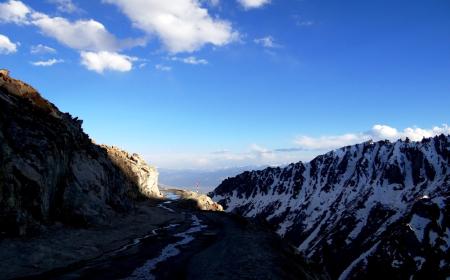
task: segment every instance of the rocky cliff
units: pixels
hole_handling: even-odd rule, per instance
[[[108,222],[112,214],[119,212],[125,212],[131,209],[135,201],[149,197],[160,197],[157,182],[158,172],[153,168],[148,166],[136,155],[130,155],[116,148],[95,145],[82,129],[82,121],[58,110],[54,105],[46,100],[33,88],[25,83],[10,77],[8,71],[0,71],[0,235],[11,234],[25,234],[41,228],[47,224],[58,221],[68,224],[81,226]]]
[[[163,196],[158,187],[158,176],[159,174],[156,168],[148,165],[137,153],[130,154],[124,151],[119,148],[113,146],[101,145],[107,152],[109,157],[114,164],[119,167],[123,174],[138,186],[138,192],[133,192],[136,194],[151,198],[161,198]]]
[[[248,217],[263,217],[273,225],[279,234],[293,242],[306,257],[324,266],[333,279],[366,279],[370,278],[401,279],[445,279],[450,276],[450,137],[442,135],[419,142],[399,141],[392,144],[388,141],[370,142],[342,148],[318,157],[308,163],[299,162],[283,168],[269,168],[259,171],[246,172],[224,181],[212,194],[213,199],[223,205],[226,211],[235,212]]]

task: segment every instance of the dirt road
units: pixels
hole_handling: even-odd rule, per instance
[[[40,274],[36,274],[21,279],[197,279],[318,279],[317,274],[311,271],[289,245],[283,242],[267,228],[259,223],[221,212],[204,212],[182,208],[177,205],[177,201],[164,202],[153,205],[161,211],[165,211],[172,222],[162,224],[118,247],[93,258],[76,262]]]

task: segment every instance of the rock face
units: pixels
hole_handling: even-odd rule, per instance
[[[137,154],[130,154],[114,146],[110,146],[102,145],[101,147],[105,149],[108,153],[109,157],[113,162],[117,166],[121,169],[122,173],[133,182],[135,182],[138,187],[139,194],[151,198],[161,198],[163,196],[158,187],[158,172],[156,168],[150,166]]]
[[[364,143],[339,149],[316,158],[308,163],[296,163],[283,168],[269,168],[259,171],[246,172],[226,180],[211,194],[213,199],[223,205],[226,211],[235,212],[248,217],[263,217],[277,228],[278,234],[292,241],[305,256],[324,266],[333,279],[365,279],[376,277],[390,279],[421,279],[426,277],[430,279],[444,279],[450,276],[450,137],[442,135],[419,142],[401,141],[393,143],[386,141]]]
[[[223,206],[215,202],[208,196],[203,194],[199,194],[195,192],[189,191],[183,191],[181,192],[180,193],[181,199],[186,201],[190,201],[194,203],[194,208],[204,211],[219,211],[219,212],[223,211]]]
[[[98,146],[91,141],[81,128],[82,121],[58,110],[55,106],[40,96],[38,92],[30,86],[18,80],[12,79],[7,71],[1,71],[0,76],[0,234],[24,234],[38,229],[47,223],[58,221],[72,225],[87,225],[107,222],[113,213],[129,211],[136,200],[148,197],[160,197],[157,187],[157,173],[155,169],[147,166],[138,156],[128,154],[117,149]]]

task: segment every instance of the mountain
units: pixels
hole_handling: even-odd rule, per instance
[[[393,143],[388,141],[368,142],[339,149],[320,156],[308,163],[299,162],[283,168],[269,168],[259,171],[245,172],[233,178],[226,179],[211,194],[214,200],[223,205],[226,211],[240,214],[247,217],[262,217],[275,227],[278,234],[292,242],[305,257],[322,265],[333,279],[367,279],[384,277],[388,279],[447,279],[450,275],[450,167],[450,136],[440,135],[420,142],[400,141]]]
[[[113,213],[130,211],[135,201],[148,197],[161,197],[158,186],[158,174],[155,168],[148,166],[137,154],[130,154],[113,147],[96,145],[82,130],[82,121],[58,110],[55,106],[42,97],[35,89],[23,82],[10,77],[8,70],[0,70],[0,235],[22,235],[38,231],[48,224],[56,221],[71,225],[81,226],[106,222]]]
[[[235,176],[245,171],[260,167],[250,166],[245,167],[234,167],[212,170],[179,169],[173,169],[159,168],[158,170],[160,175],[159,179],[162,185],[188,189],[192,191],[197,191],[196,189],[197,183],[199,186],[199,191],[203,193],[207,193],[211,191],[227,178]]]

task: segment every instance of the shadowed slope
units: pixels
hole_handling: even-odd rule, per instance
[[[38,230],[47,223],[59,221],[72,225],[84,225],[108,222],[110,214],[129,210],[135,200],[147,197],[160,197],[157,187],[157,172],[141,161],[134,161],[128,157],[127,153],[110,148],[104,148],[94,144],[81,128],[82,122],[69,114],[60,112],[55,106],[46,100],[32,87],[16,79],[12,79],[6,71],[0,71],[0,233],[24,235],[32,230]]]

